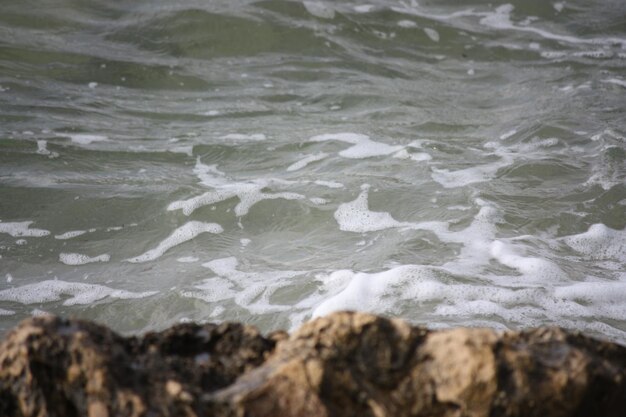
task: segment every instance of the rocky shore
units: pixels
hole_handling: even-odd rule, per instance
[[[49,317],[31,318],[12,330],[0,344],[0,416],[31,417],[195,416],[288,417],[325,416],[394,417],[407,416],[486,417],[509,416],[540,417],[626,416],[626,347],[556,328],[540,328],[519,332],[500,333],[487,329],[463,328],[437,331],[411,326],[404,321],[345,311],[311,321],[293,333],[277,332],[264,336],[254,327],[234,323],[198,325],[184,324],[140,337],[122,337],[105,327],[90,322]]]

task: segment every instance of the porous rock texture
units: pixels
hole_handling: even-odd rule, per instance
[[[255,328],[239,324],[184,324],[140,337],[121,337],[103,326],[83,321],[44,316],[27,320],[11,331],[0,345],[0,416],[26,417],[201,416],[256,417],[328,417],[338,416],[381,417],[424,416],[433,417],[495,417],[499,416],[548,417],[626,416],[626,347],[556,328],[540,328],[519,332],[498,332],[488,329],[464,328],[434,331],[412,326],[403,321],[359,313],[344,312],[313,320],[290,335],[279,331],[264,337]]]

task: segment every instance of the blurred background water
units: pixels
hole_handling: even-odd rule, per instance
[[[136,0],[3,0],[0,6],[0,334],[27,316],[51,313],[97,320],[127,334],[162,328],[181,321],[244,321],[265,330],[295,327],[307,319],[339,309],[354,309],[396,316],[433,327],[461,325],[518,328],[548,324],[576,329],[626,342],[626,3],[622,0],[484,2],[374,0],[368,3],[346,1]]]

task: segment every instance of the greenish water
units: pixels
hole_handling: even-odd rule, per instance
[[[0,19],[0,333],[31,315],[51,313],[97,320],[123,332],[140,332],[187,320],[241,320],[268,329],[293,328],[309,318],[340,309],[354,309],[401,317],[434,327],[460,325],[518,328],[547,324],[563,326],[626,342],[626,3],[619,1],[409,2],[193,1],[3,0]]]

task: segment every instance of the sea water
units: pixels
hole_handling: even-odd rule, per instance
[[[497,2],[220,0],[134,1],[4,0],[0,6],[0,334],[32,315],[53,314],[96,320],[124,333],[146,332],[184,321],[242,321],[264,329],[294,328],[309,319],[346,308],[394,316],[434,328],[464,325],[511,329],[553,324],[626,343],[626,4],[622,1],[513,1]]]

